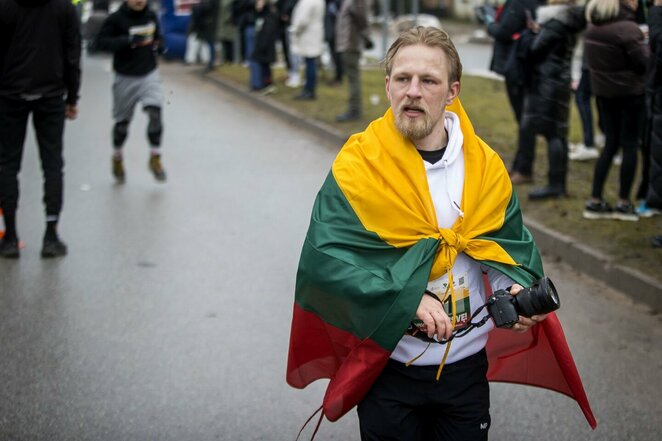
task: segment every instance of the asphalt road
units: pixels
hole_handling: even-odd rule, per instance
[[[339,146],[330,145],[215,87],[179,64],[163,65],[166,92],[164,159],[169,178],[166,184],[156,183],[148,172],[144,114],[137,115],[126,148],[127,183],[116,186],[110,177],[110,62],[104,58],[85,59],[80,117],[66,128],[66,197],[60,234],[70,247],[70,256],[57,260],[41,260],[39,254],[43,225],[40,175],[33,134],[28,137],[22,177],[19,233],[26,244],[19,261],[0,260],[0,440],[201,440],[293,440],[307,417],[321,404],[325,383],[319,382],[302,391],[287,387],[284,378],[296,266],[314,197]],[[662,319],[615,291],[557,262],[544,262],[563,299],[559,315],[600,426],[591,432],[577,405],[567,397],[544,390],[512,385],[492,385],[492,440],[658,440],[662,427],[662,344]],[[323,422],[317,440],[359,440],[356,417],[354,411],[336,423]]]

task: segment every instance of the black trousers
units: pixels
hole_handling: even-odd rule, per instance
[[[19,192],[18,176],[21,166],[23,150],[27,127],[28,117],[31,113],[39,150],[43,177],[44,202],[47,216],[58,216],[62,208],[63,196],[63,138],[65,115],[65,104],[62,97],[43,98],[30,101],[0,97],[0,207],[7,214],[15,213],[18,206]]]
[[[524,103],[526,96],[526,91],[524,85],[520,84],[516,81],[506,79],[505,83],[507,95],[518,126],[518,147],[510,171],[513,172],[518,172],[524,175],[532,176],[535,156],[535,145],[536,139],[535,134],[523,129],[521,124],[523,115]]]
[[[489,386],[486,376],[488,365],[486,353],[484,349],[479,353],[444,367],[440,379],[436,381],[437,366],[409,366],[390,360],[367,395],[358,405],[358,413],[362,441],[486,441],[490,424],[489,405]]]
[[[618,195],[620,199],[629,200],[637,166],[637,157],[642,127],[645,117],[645,96],[628,96],[611,98],[601,97],[596,98],[601,119],[604,123],[605,137],[605,146],[595,165],[592,190],[592,198],[602,198],[604,185],[610,171],[612,160],[618,151],[622,148],[622,162],[620,167],[619,180],[620,185]]]

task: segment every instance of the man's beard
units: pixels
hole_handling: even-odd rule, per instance
[[[400,110],[396,116],[395,121],[396,127],[404,137],[413,140],[423,139],[432,133],[434,126],[433,122],[429,115],[426,111],[420,116],[416,118],[410,118],[404,114],[404,109],[412,106],[408,104],[403,104],[400,108]],[[414,106],[422,110],[419,106]]]

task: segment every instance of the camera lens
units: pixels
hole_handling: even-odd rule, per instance
[[[514,297],[516,309],[518,310],[519,314],[525,317],[529,317],[540,314],[545,314],[559,309],[560,305],[560,301],[555,287],[549,278],[544,277],[533,284],[530,288],[522,290]]]

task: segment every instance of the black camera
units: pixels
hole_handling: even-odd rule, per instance
[[[545,314],[559,309],[560,305],[560,301],[555,286],[547,276],[535,282],[530,288],[522,289],[517,295],[513,295],[505,290],[499,290],[495,292],[488,299],[486,306],[489,314],[494,321],[496,327],[500,328],[513,326],[517,322],[520,315],[529,318],[534,315]]]

